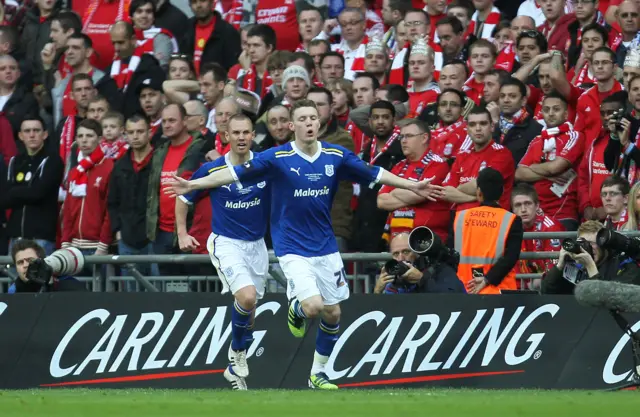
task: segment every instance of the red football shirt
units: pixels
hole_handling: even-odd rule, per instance
[[[112,63],[114,56],[114,50],[110,36],[109,29],[114,22],[121,20],[125,20],[129,21],[128,12],[130,0],[117,0],[113,1],[103,0],[98,2],[91,2],[85,12],[83,19],[83,33],[87,34],[92,40],[94,53],[91,62],[92,66],[96,67],[104,71]]]
[[[439,92],[435,90],[428,90],[430,91],[421,92],[409,93],[409,115],[406,117],[410,117],[410,115],[415,115],[416,118],[422,112],[426,105],[436,102],[439,94]]]
[[[559,239],[523,239],[521,249],[521,253],[526,252],[552,252],[561,250],[561,243]],[[564,227],[554,219],[545,215],[542,209],[540,210],[532,226],[523,228],[525,232],[560,232],[565,231]],[[517,273],[543,273],[547,271],[555,265],[556,261],[551,259],[537,260],[526,260],[520,259],[517,264]],[[521,281],[521,289],[527,289],[529,280]]]
[[[429,146],[431,151],[443,158],[451,158],[458,154],[461,145],[467,136],[466,125],[466,121],[462,120],[446,127],[441,126],[437,129],[432,131]]]
[[[426,201],[415,206],[406,207],[395,210],[390,214],[390,230],[391,236],[401,232],[409,232],[419,226],[427,226],[441,237],[446,242],[450,217],[449,210],[449,203]],[[409,161],[405,159],[394,166],[391,171],[394,175],[417,182],[427,178],[433,178],[432,184],[441,185],[449,171],[449,166],[444,159],[429,151],[420,161]],[[385,185],[380,188],[379,194],[389,193],[396,188]]]
[[[272,27],[276,33],[276,49],[279,50],[295,51],[300,41],[295,4],[294,0],[261,0],[257,2],[256,13],[256,23],[261,24],[266,24]]]
[[[544,141],[541,136],[535,137],[530,144],[526,153],[518,165],[527,166],[538,164],[555,160],[556,157],[560,157],[569,161],[574,169],[577,169],[584,151],[584,137],[580,132],[572,131],[565,134],[556,135],[556,146],[555,150],[548,152],[544,152]],[[550,216],[560,220],[571,219],[578,219],[577,181],[575,179],[561,198],[560,198],[550,190],[554,183],[546,178],[535,182],[534,186],[538,195],[541,209]]]
[[[595,208],[602,207],[602,202],[600,194],[600,188],[605,179],[611,175],[604,163],[604,152],[609,140],[609,134],[604,134],[603,130],[596,140],[585,146],[586,152],[578,171],[578,188],[579,208],[581,215],[587,206]]]
[[[463,91],[468,98],[474,101],[475,105],[479,105],[481,100],[483,96],[484,84],[483,82],[478,82],[475,78],[475,76],[471,76],[465,83],[463,87]]]
[[[173,232],[175,224],[175,198],[167,195],[163,192],[163,188],[166,183],[171,180],[173,175],[177,174],[178,168],[186,153],[188,148],[192,141],[191,136],[185,143],[175,146],[170,145],[162,167],[160,183],[159,210],[159,219],[158,226],[162,231]]]
[[[195,69],[197,74],[199,73],[203,51],[214,29],[216,22],[215,16],[209,23],[205,25],[201,25],[196,22],[195,29],[195,36],[194,55],[193,60]]]
[[[476,179],[479,171],[486,167],[490,167],[497,170],[502,174],[504,181],[504,190],[499,203],[506,210],[510,210],[510,197],[514,179],[515,171],[515,167],[513,157],[510,151],[506,148],[491,141],[486,147],[478,152],[472,145],[470,149],[460,151],[443,185],[456,187]],[[480,202],[474,201],[473,202],[456,204],[456,211],[459,211],[479,206]]]

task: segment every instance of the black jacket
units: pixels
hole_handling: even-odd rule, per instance
[[[97,91],[108,100],[112,110],[118,111],[122,113],[126,119],[136,113],[142,113],[142,109],[140,105],[137,89],[145,80],[150,78],[157,79],[164,81],[166,77],[165,73],[160,66],[158,60],[150,54],[144,54],[141,58],[140,63],[133,74],[129,83],[125,91],[120,90],[115,81],[109,76],[105,75],[96,85]],[[110,74],[110,67],[105,72],[105,74]]]
[[[73,278],[67,277],[63,279],[55,279],[53,284],[48,284],[44,286],[30,282],[25,282],[20,279],[17,279],[14,284],[16,293],[28,293],[51,292],[86,292],[88,291],[85,285],[81,282]]]
[[[542,132],[542,127],[538,122],[534,120],[530,112],[529,117],[521,124],[513,126],[503,138],[498,123],[496,126],[493,136],[494,141],[510,150],[514,158],[515,166],[517,166],[525,154],[531,141]]]
[[[154,24],[157,27],[167,29],[173,34],[176,39],[180,39],[181,36],[188,24],[188,17],[178,8],[171,4],[170,0],[165,0],[165,2],[156,10]]]
[[[3,111],[11,124],[14,133],[14,137],[17,138],[21,123],[27,116],[32,117],[38,115],[39,109],[37,101],[35,97],[27,87],[18,83],[14,92],[4,106]]]
[[[439,263],[432,271],[429,269],[423,271],[423,277],[417,292],[424,293],[467,293],[464,285],[457,275],[457,272],[449,265],[445,263]]]
[[[602,264],[597,266],[599,272],[592,279],[596,279],[608,281],[613,281],[627,284],[640,285],[640,268],[637,263],[629,258],[623,259],[618,255],[614,255],[607,258]],[[563,278],[563,271],[554,265],[545,275],[542,281],[541,290],[542,294],[573,294],[575,285]]]
[[[612,138],[610,138],[604,152],[604,159],[605,167],[611,172],[628,180],[629,170],[632,160],[636,166],[640,166],[640,149],[636,146],[632,146],[629,153],[625,155],[621,162],[620,159],[620,155],[626,150],[623,150],[620,141]],[[630,116],[625,116],[631,123],[629,135],[629,143],[635,143],[635,139],[640,128],[640,121]]]
[[[389,212],[385,210],[382,210],[377,207],[377,195],[382,185],[378,184],[371,189],[363,185],[360,186],[360,194],[358,198],[358,205],[353,217],[352,236],[350,247],[351,250],[364,252],[381,252],[386,251],[387,244],[382,238],[384,228]],[[382,155],[378,157],[372,165],[381,167],[389,171],[399,162],[405,158],[402,152],[400,141],[395,140],[386,152]],[[369,145],[365,147],[363,154],[363,159],[366,163],[370,161],[370,147],[375,145],[373,138]]]
[[[219,64],[228,71],[232,66],[236,64],[241,51],[241,41],[239,33],[234,27],[223,19],[216,10],[215,15],[216,23],[212,33],[204,47],[201,59],[201,66],[206,63],[215,62]],[[183,29],[184,34],[181,40],[180,49],[183,53],[194,56],[195,34],[195,28],[196,22],[195,18],[191,18]]]
[[[33,78],[36,80],[41,80],[43,75],[43,67],[41,57],[41,52],[50,39],[50,30],[53,13],[50,17],[46,18],[44,22],[40,23],[40,10],[35,6],[27,12],[25,18],[25,24],[21,38],[21,46],[25,51],[27,63],[30,63],[33,71]]]
[[[108,210],[113,233],[121,232],[121,239],[126,245],[140,249],[148,244],[146,228],[147,193],[151,168],[151,161],[137,173],[134,171],[132,159],[132,150],[130,150],[115,163],[111,176],[108,195]]]
[[[44,147],[40,152],[33,156],[22,153],[11,159],[7,173],[7,192],[0,197],[0,207],[4,209],[11,209],[11,215],[8,221],[7,231],[9,238],[17,238],[42,239],[50,241],[56,241],[58,212],[58,191],[62,180],[64,167],[62,161],[57,153],[48,153]]]

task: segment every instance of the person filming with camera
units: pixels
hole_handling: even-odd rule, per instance
[[[448,251],[441,242],[438,236],[425,226],[414,229],[411,233],[402,232],[393,236],[390,243],[390,251],[393,259],[385,263],[376,282],[374,290],[374,294],[427,293],[466,293],[464,287],[458,279],[454,268],[450,264],[455,256]],[[420,248],[414,247],[419,239],[428,241],[428,247],[426,251]]]
[[[568,239],[564,240],[559,255],[558,263],[547,272],[542,280],[541,293],[546,294],[572,294],[576,284],[585,279],[611,281],[629,284],[640,285],[640,268],[635,260],[640,254],[640,240],[630,238],[605,228],[604,224],[590,219],[579,226],[576,240]]]
[[[84,257],[78,249],[73,247],[59,250],[46,257],[45,249],[34,240],[26,239],[20,239],[12,246],[11,256],[16,268],[18,277],[10,288],[8,293],[30,293],[58,291],[87,291],[86,286],[71,276],[80,273],[84,266]]]

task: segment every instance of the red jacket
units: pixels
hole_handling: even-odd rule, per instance
[[[604,152],[609,140],[609,135],[606,131],[602,130],[596,140],[589,145],[585,146],[585,151],[584,156],[578,170],[578,188],[579,210],[582,215],[586,207],[591,207],[595,208],[602,207],[602,202],[600,194],[601,183],[611,174],[607,169],[604,162]]]
[[[603,125],[600,114],[600,110],[601,100],[616,92],[623,90],[622,84],[615,80],[612,89],[601,96],[598,90],[598,86],[593,86],[579,97],[578,103],[576,109],[576,116],[574,129],[583,133],[586,140],[585,144],[588,146],[596,139]]]
[[[12,127],[9,121],[4,114],[0,111],[0,155],[4,160],[5,165],[8,166],[11,158],[17,154],[16,142],[14,138],[13,131]]]
[[[539,26],[537,30],[544,34],[547,38],[549,51],[555,50],[564,51],[566,50],[570,41],[570,34],[567,27],[576,20],[575,14],[568,14],[559,18],[555,25],[550,29],[548,22],[545,21],[543,25]]]
[[[106,158],[87,172],[87,195],[83,197],[74,197],[69,191],[64,201],[63,212],[63,220],[62,243],[63,247],[71,245],[80,249],[94,249],[98,248],[106,250],[113,240],[107,206],[107,198],[110,178],[114,163],[112,159]]]

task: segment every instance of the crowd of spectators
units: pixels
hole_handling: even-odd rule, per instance
[[[392,238],[426,225],[446,241],[454,212],[477,206],[477,173],[488,166],[500,172],[506,185],[500,204],[521,218],[525,232],[575,231],[583,221],[596,220],[615,230],[637,230],[640,207],[640,6],[634,0],[525,0],[521,3],[489,0],[346,0],[340,11],[323,2],[261,0],[249,7],[241,1],[190,0],[191,18],[168,0],[7,0],[0,3],[0,204],[4,255],[19,238],[35,239],[47,252],[73,245],[86,254],[180,254],[175,228],[175,202],[162,192],[163,183],[176,174],[187,178],[202,164],[230,151],[225,134],[229,118],[242,111],[255,122],[255,153],[291,141],[289,106],[304,97],[314,101],[320,113],[320,140],[346,147],[367,162],[414,181],[429,178],[444,190],[435,202],[405,190],[342,183],[332,209],[333,229],[341,252],[387,252]],[[201,243],[193,252],[205,254],[212,213],[205,200],[189,213],[189,233]],[[138,265],[146,275],[175,275],[213,271],[212,266]],[[560,240],[524,240],[521,251],[559,251]],[[548,271],[553,261],[519,261],[520,273]],[[539,279],[522,282],[523,288],[540,288]],[[487,109],[472,119],[467,118],[474,108]]]

